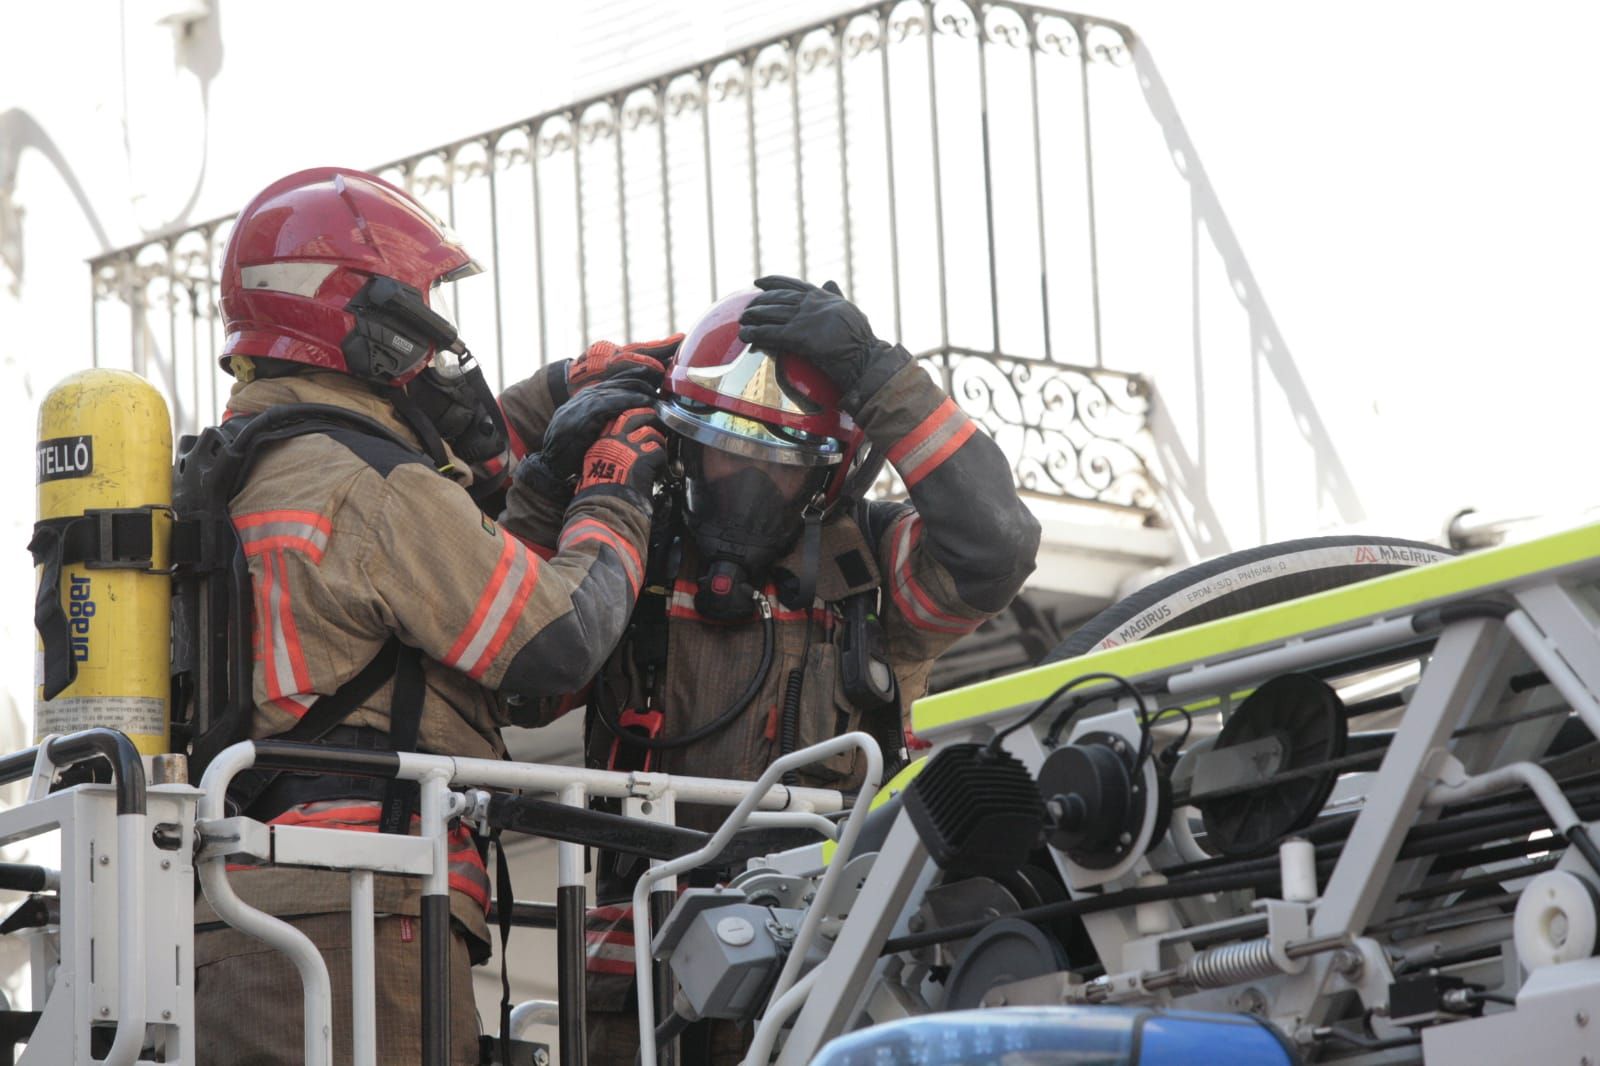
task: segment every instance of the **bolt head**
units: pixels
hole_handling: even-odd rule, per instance
[[[1124,832],[1119,835],[1119,842],[1125,846],[1131,844],[1132,840],[1131,834]]]
[[[170,1009],[166,1009],[161,1012],[161,1017],[165,1020],[170,1020],[172,1016],[172,1012]]]
[[[110,1013],[110,1009],[109,1006],[102,1006],[99,1010],[99,1015],[102,1017],[109,1017]]]
[[[109,855],[103,854],[99,856],[98,863],[103,866],[109,865],[110,861]]]
[[[1575,1016],[1575,1021],[1578,1027],[1586,1027],[1590,1020],[1589,1014],[1583,1010],[1578,1010]]]
[[[160,869],[167,870],[171,868],[171,860],[163,859],[160,864]]]
[[[1334,953],[1331,963],[1332,968],[1341,975],[1352,980],[1356,979],[1362,971],[1365,962],[1359,952],[1343,950]]]
[[[550,1059],[548,1052],[544,1048],[539,1048],[534,1051],[533,1060],[536,1066],[548,1066]]]

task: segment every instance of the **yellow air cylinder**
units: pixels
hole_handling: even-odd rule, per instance
[[[76,678],[49,701],[44,698],[44,643],[41,638],[36,656],[35,738],[97,726],[121,729],[147,756],[169,751],[170,579],[168,575],[173,436],[167,406],[159,391],[138,375],[121,370],[93,369],[69,376],[50,390],[39,410],[37,456],[38,514],[41,524],[90,514],[95,529],[106,528],[114,515],[122,532],[136,527],[144,513],[150,515],[149,563],[62,562],[58,592],[65,617]]]

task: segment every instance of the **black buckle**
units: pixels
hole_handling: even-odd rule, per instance
[[[153,567],[156,511],[172,515],[172,508],[162,505],[148,505],[134,508],[87,509],[83,515],[95,521],[93,550],[85,555],[81,564],[88,569],[127,569],[151,572],[171,572]]]

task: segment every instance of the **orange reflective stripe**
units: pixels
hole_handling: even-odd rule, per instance
[[[560,542],[562,548],[587,541],[597,541],[613,548],[621,559],[633,594],[637,595],[643,576],[643,565],[638,550],[623,535],[596,519],[584,518],[564,529]]]
[[[494,571],[474,610],[473,615],[443,660],[446,665],[466,673],[475,679],[481,679],[510,634],[518,616],[538,581],[540,560],[515,537],[502,533],[504,545]]]
[[[941,465],[970,438],[978,427],[969,418],[951,432],[940,445],[913,468],[902,474],[902,480],[908,489],[913,488]]]
[[[916,427],[890,449],[886,458],[900,472],[903,483],[910,489],[935,470],[975,432],[976,426],[950,398],[946,398]]]
[[[246,556],[256,556],[270,551],[289,549],[303,552],[315,562],[321,563],[331,533],[331,519],[317,512],[298,510],[268,510],[235,516],[232,520]]]
[[[891,532],[890,564],[891,573],[888,585],[893,601],[908,622],[917,628],[944,633],[967,633],[977,628],[983,619],[966,619],[942,610],[916,579],[913,564],[913,548],[921,536],[922,528],[920,516],[913,512],[901,518]]]
[[[743,625],[745,621],[729,621],[707,617],[699,613],[693,605],[698,586],[692,581],[678,580],[668,603],[668,617],[696,621],[714,625]],[[805,621],[808,615],[807,610],[786,608],[777,599],[775,588],[770,584],[764,592],[772,612],[773,619],[780,622]],[[833,614],[826,609],[813,606],[809,613],[812,620],[825,626],[833,625]]]
[[[294,626],[284,557],[280,550],[260,555],[263,576],[261,618],[265,630],[262,643],[257,649],[258,658],[262,660],[269,703],[297,718],[303,717],[316,698],[310,694],[311,682],[297,631]]]

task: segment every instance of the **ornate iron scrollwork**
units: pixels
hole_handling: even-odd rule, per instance
[[[957,404],[989,434],[1009,457],[1018,488],[1025,492],[1124,508],[1154,509],[1157,497],[1144,454],[1150,389],[1139,375],[1021,358],[954,350],[921,355],[922,365],[943,381]],[[906,492],[891,470],[885,472],[873,489],[880,495],[896,497]]]

